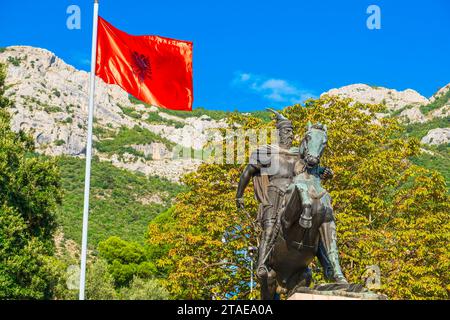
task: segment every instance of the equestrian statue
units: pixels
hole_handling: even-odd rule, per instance
[[[259,243],[256,274],[260,283],[261,291],[261,299],[272,299],[276,297],[277,285],[289,293],[299,286],[309,287],[311,282],[311,272],[308,267],[316,256],[323,268],[325,278],[345,286],[347,282],[340,268],[336,239],[336,230],[330,194],[321,186],[321,179],[331,179],[334,173],[328,168],[320,166],[320,160],[327,143],[327,129],[325,125],[308,123],[307,131],[298,148],[292,147],[294,136],[292,122],[274,110],[268,109],[276,115],[276,126],[278,137],[278,143],[259,147],[250,156],[249,163],[241,174],[236,196],[237,209],[244,209],[243,194],[247,185],[253,180],[255,197],[259,204],[257,218],[262,230]]]

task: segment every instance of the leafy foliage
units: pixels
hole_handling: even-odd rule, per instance
[[[11,104],[4,96],[5,67],[0,64],[0,212],[0,299],[39,299],[52,297],[52,282],[46,270],[48,261],[46,257],[51,255],[53,251],[52,235],[55,229],[55,219],[54,212],[61,198],[59,175],[55,162],[27,156],[35,150],[32,138],[22,132],[16,133],[10,129],[10,116],[6,108]]]
[[[248,288],[244,282],[251,277],[245,261],[245,249],[250,245],[255,243],[255,238],[247,236],[253,233],[251,226],[251,217],[243,215],[235,210],[234,205],[235,182],[238,178],[240,173],[237,167],[210,164],[201,166],[198,171],[187,175],[183,181],[190,187],[190,191],[180,195],[172,213],[173,224],[153,223],[149,225],[149,240],[151,245],[170,247],[168,254],[159,260],[157,264],[173,270],[169,275],[165,283],[171,293],[177,298],[198,299],[209,299],[213,296],[224,298],[227,292],[238,292],[237,297],[246,297]]]
[[[63,110],[58,106],[56,106],[44,105],[44,111],[46,111],[48,113],[53,113],[62,112]]]
[[[108,271],[108,266],[106,262],[101,259],[96,259],[93,263],[88,269],[86,277],[86,282],[89,284],[86,288],[86,298],[90,300],[112,300],[117,298],[117,293],[114,286],[114,281],[112,275]]]
[[[136,242],[129,242],[121,239],[121,238],[115,236],[109,238],[106,240],[99,243],[98,248],[101,257],[102,257],[109,263],[109,271],[113,277],[117,286],[129,285],[133,278],[138,277],[142,279],[146,278],[149,279],[159,274],[161,277],[161,272],[155,264],[155,261],[159,258],[167,254],[167,250],[162,247],[143,245]]]
[[[111,267],[107,260],[102,257],[97,255],[95,251],[88,251],[86,286],[85,298],[89,300],[111,300],[150,299],[169,299],[168,294],[158,279],[154,278],[148,271],[143,279],[133,275],[126,285],[117,285]],[[78,255],[80,251],[79,245],[71,240],[65,240],[59,237],[63,234],[57,234],[57,252],[56,257],[49,257],[50,263],[47,264],[47,272],[52,276],[51,279],[54,289],[52,298],[59,300],[73,300],[78,299],[78,290],[77,286],[79,274],[79,260]],[[110,245],[117,243],[121,245],[127,242],[117,238],[109,242]],[[119,251],[111,247],[107,247],[114,253],[123,253],[123,245]],[[133,260],[133,252],[126,257]],[[140,244],[132,243],[137,247],[141,246]]]
[[[449,239],[449,233],[445,230],[450,227],[448,216],[449,199],[443,178],[438,174],[412,165],[407,159],[418,154],[418,141],[414,139],[395,138],[402,129],[393,119],[381,119],[379,125],[371,121],[375,112],[379,112],[379,107],[356,103],[350,108],[350,100],[337,100],[333,98],[326,98],[311,103],[305,108],[298,106],[288,108],[286,113],[294,122],[295,128],[303,128],[306,120],[321,121],[329,126],[329,148],[324,157],[324,165],[329,166],[335,171],[336,178],[325,184],[334,200],[333,205],[336,213],[342,263],[347,277],[352,281],[358,281],[367,266],[375,264],[380,266],[383,284],[382,291],[392,298],[447,298],[448,294],[446,287],[448,283],[448,274],[444,271],[450,260],[450,252],[444,248]],[[413,247],[424,251],[428,255],[415,255],[413,260],[405,256],[405,252],[414,251]],[[432,257],[443,264],[435,265],[427,257]],[[441,228],[437,232],[432,224]],[[423,221],[432,215],[434,219]],[[431,236],[435,241],[428,241]],[[360,111],[366,109],[365,114]]]
[[[194,117],[198,117],[202,115],[207,115],[213,119],[218,120],[225,118],[226,118],[227,112],[223,111],[215,111],[207,110],[203,108],[196,108],[189,112],[187,111],[181,111],[159,108],[162,112],[182,118]],[[138,104],[143,104],[149,107],[150,107],[150,105],[139,100],[132,96],[128,96],[131,103]]]
[[[169,292],[163,287],[159,280],[155,279],[143,279],[136,277],[134,277],[129,286],[124,288],[120,290],[121,299],[132,300],[169,300],[170,298]]]
[[[414,107],[414,105],[406,105],[398,109],[391,111],[389,115],[393,118],[393,117],[397,117],[404,111],[410,109]]]
[[[236,165],[202,164],[197,171],[184,176],[183,182],[189,187],[189,191],[180,194],[177,198],[176,205],[164,215],[157,218],[149,226],[149,244],[155,246],[165,246],[169,248],[167,255],[160,258],[156,265],[166,267],[170,272],[164,284],[175,298],[202,299],[246,298],[249,294],[250,261],[246,253],[247,247],[256,245],[256,241],[254,229],[254,220],[256,201],[249,197],[249,211],[244,213],[236,211],[234,203],[236,184],[243,166]],[[264,127],[263,120],[252,117],[246,117],[235,113],[227,120],[231,123],[238,123],[244,128]]]
[[[135,119],[141,119],[142,113],[134,109],[135,108],[126,107],[120,104],[117,104],[124,114]]]
[[[412,162],[431,170],[435,170],[439,172],[443,175],[448,187],[450,187],[450,144],[444,144],[438,146],[422,145],[422,147],[425,151],[411,158]],[[422,123],[414,123],[406,125],[403,131],[398,135],[406,137],[414,137],[420,140],[431,130],[437,128],[444,128],[449,126],[450,122],[450,117],[439,118],[441,117]]]
[[[119,298],[119,294],[116,290],[113,278],[109,272],[107,263],[102,259],[89,259],[86,266],[86,272],[85,299],[90,300],[113,300]],[[68,271],[69,262],[59,256],[58,259],[53,259],[53,263],[49,271],[53,276],[56,289],[52,298],[59,300],[74,300],[78,299],[78,289],[76,285],[78,282],[79,273],[77,272],[70,274]],[[70,266],[74,267],[78,267],[79,265],[78,261],[71,260]],[[69,289],[66,282],[73,282],[74,287]]]
[[[375,122],[375,113],[383,111],[384,106],[363,104],[346,99],[325,96],[320,99],[308,101],[305,106],[295,105],[284,110],[284,114],[293,121],[295,132],[302,136],[308,121],[325,123],[329,129],[329,145],[323,157],[323,165],[331,167],[335,173],[335,179],[324,184],[332,196],[337,223],[338,241],[344,273],[351,282],[361,282],[367,266],[377,265],[381,268],[382,286],[380,290],[393,299],[403,299],[449,298],[449,272],[450,254],[447,244],[450,240],[449,201],[444,180],[439,174],[414,165],[407,159],[419,153],[419,143],[416,138],[406,139],[399,137],[400,125],[393,119],[381,119]],[[171,271],[165,284],[174,297],[194,299],[223,298],[231,296],[238,298],[248,297],[249,263],[245,256],[246,247],[256,243],[257,233],[251,224],[257,209],[251,188],[247,188],[245,196],[247,210],[239,213],[234,207],[235,189],[242,167],[235,165],[203,164],[197,172],[185,176],[184,181],[190,190],[179,195],[172,213],[172,224],[153,223],[149,227],[149,243],[153,245],[170,245],[168,256],[160,259],[159,264],[170,267]],[[248,118],[249,122],[257,123],[256,119]]]

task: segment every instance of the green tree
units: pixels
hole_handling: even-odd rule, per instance
[[[341,99],[334,97],[325,97],[306,103],[306,107],[296,105],[285,109],[285,115],[293,120],[295,132],[303,132],[308,120],[314,122],[320,121],[329,127],[329,145],[323,157],[323,164],[332,168],[335,173],[335,178],[325,184],[333,199],[333,205],[337,221],[337,230],[343,269],[350,281],[360,282],[367,266],[376,265],[380,266],[382,286],[380,290],[393,299],[443,299],[449,297],[449,275],[450,251],[446,245],[450,240],[449,197],[443,177],[437,172],[413,165],[409,159],[419,153],[419,141],[415,138],[406,139],[401,137],[402,127],[395,119],[376,119],[376,113],[383,111],[384,106],[357,103],[348,99]]]
[[[128,287],[124,287],[120,292],[121,299],[126,300],[166,300],[170,299],[169,293],[157,279],[142,279],[135,276]]]
[[[86,282],[86,299],[91,300],[113,300],[118,298],[118,296],[114,286],[114,279],[108,271],[108,265],[106,261],[102,259],[95,259],[87,269]]]
[[[11,102],[4,96],[6,71],[4,66],[0,64],[0,299],[35,299],[50,298],[52,294],[52,279],[46,268],[47,257],[52,254],[53,248],[52,236],[55,228],[54,211],[61,198],[58,172],[57,167],[53,161],[45,160],[32,156],[34,150],[33,139],[22,132],[13,132],[10,127],[10,116],[7,109]]]
[[[144,279],[151,278],[155,276],[160,276],[164,274],[164,269],[156,267],[155,261],[168,252],[163,247],[159,247],[146,245],[142,245],[136,242],[130,242],[115,236],[109,238],[106,240],[99,243],[98,249],[101,257],[105,259],[108,263],[108,269],[114,279],[117,286],[126,286],[132,281],[135,276]]]
[[[443,178],[437,173],[413,165],[409,159],[420,151],[418,139],[397,138],[402,127],[393,119],[376,119],[376,113],[383,111],[384,106],[358,103],[349,99],[325,96],[319,99],[286,108],[283,113],[294,122],[294,132],[303,137],[308,121],[325,123],[329,129],[328,145],[323,158],[323,165],[331,167],[335,173],[335,178],[325,184],[332,197],[337,222],[338,242],[344,274],[352,282],[361,282],[367,266],[378,265],[381,270],[381,291],[394,299],[432,299],[449,297],[449,275],[450,251],[447,246],[450,240],[449,198]],[[190,189],[178,196],[172,212],[170,224],[152,223],[149,227],[149,242],[154,245],[166,245],[170,247],[167,256],[161,258],[158,264],[167,266],[171,271],[165,282],[166,287],[177,298],[201,299],[222,298],[234,292],[236,298],[248,298],[249,264],[244,253],[248,245],[255,244],[256,231],[251,223],[255,216],[256,206],[252,188],[247,188],[245,195],[247,210],[240,212],[235,209],[234,200],[236,187],[242,167],[238,165],[202,164],[196,172],[186,175],[183,181]],[[244,128],[262,125],[256,119],[233,115],[232,123],[239,122]]]
[[[163,217],[159,217],[150,223],[148,232],[150,245],[167,247],[169,252],[157,261],[157,265],[169,269],[169,274],[163,283],[174,298],[198,299],[227,298],[227,294],[235,293],[234,298],[245,298],[249,297],[250,262],[245,252],[248,247],[256,244],[253,219],[256,211],[256,201],[247,193],[248,211],[238,212],[235,208],[235,197],[236,187],[242,167],[238,165],[202,164],[198,170],[183,177],[183,182],[190,190],[182,193],[177,198],[176,204]],[[228,122],[232,125],[239,124],[240,128],[261,128],[265,126],[263,120],[253,117],[246,117],[236,113],[231,115]]]

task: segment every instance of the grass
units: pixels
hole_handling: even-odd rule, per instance
[[[431,104],[421,106],[420,109],[423,114],[427,114],[432,111],[440,108],[446,104],[450,99],[450,90],[449,90],[443,95],[442,95],[432,103],[429,103]]]
[[[159,177],[147,177],[143,174],[130,172],[126,170],[120,169],[107,162],[100,162],[93,159],[92,165],[91,182],[89,228],[89,245],[92,249],[101,241],[115,235],[129,241],[143,242],[149,222],[155,217],[169,208],[173,199],[184,187]],[[64,192],[63,203],[57,211],[57,221],[62,226],[65,237],[80,243],[81,235],[85,165],[85,159],[63,156],[57,158],[62,178],[62,185]],[[147,199],[157,193],[163,200],[163,204],[150,203],[145,205],[138,199]]]
[[[93,134],[99,138],[100,140],[103,139],[112,138],[115,136],[115,132],[114,130],[110,130],[100,126],[94,126],[93,130]]]
[[[448,190],[450,189],[450,143],[445,145],[433,146],[426,146],[426,149],[431,151],[435,154],[433,155],[424,152],[419,155],[412,158],[411,159],[414,164],[422,166],[428,169],[433,170],[440,172],[443,176],[446,182]]]
[[[53,143],[57,146],[60,146],[66,143],[65,142],[65,141],[60,139],[58,140],[57,140]]]
[[[182,118],[195,117],[199,117],[203,115],[207,115],[213,119],[218,120],[225,118],[226,118],[228,112],[224,111],[217,111],[207,110],[203,108],[196,108],[189,112],[190,111],[182,111],[159,108],[162,112]],[[131,103],[136,104],[143,104],[149,107],[150,107],[150,105],[139,100],[134,97],[130,96],[129,95],[129,99]]]
[[[404,136],[409,137],[414,137],[420,140],[422,138],[427,134],[429,130],[437,128],[444,128],[449,127],[450,123],[450,117],[444,117],[442,118],[434,118],[433,120],[422,123],[415,123],[409,124],[405,126]]]
[[[141,119],[142,115],[142,114],[136,111],[135,109],[123,106],[121,104],[117,104],[124,114],[135,119]]]
[[[434,153],[433,155],[423,152],[419,155],[411,158],[411,160],[414,164],[422,166],[428,169],[437,171],[442,174],[445,179],[447,186],[450,187],[450,148],[449,143],[437,146],[423,145],[422,147]],[[433,120],[423,123],[415,123],[406,125],[402,135],[409,138],[413,137],[420,140],[427,134],[429,130],[437,128],[444,128],[449,127],[450,121],[450,116],[445,118],[434,118]]]
[[[148,118],[144,121],[151,124],[163,124],[172,126],[176,128],[181,128],[185,125],[181,122],[170,119],[166,119],[160,116],[158,112],[148,112]],[[117,104],[121,109],[124,114],[135,119],[142,119],[142,117],[143,111],[139,112],[137,111],[133,108],[123,106],[119,104]]]
[[[63,111],[60,107],[56,106],[45,105],[44,107],[44,111],[48,113],[50,113],[63,112]]]
[[[72,117],[67,117],[66,119],[62,121],[62,123],[69,124],[73,122],[73,121]]]
[[[181,118],[198,117],[205,115],[209,116],[212,120],[220,120],[226,118],[232,113],[228,111],[216,110],[208,110],[201,107],[197,107],[190,111],[182,111],[159,108],[161,112],[163,112],[167,114],[176,116]],[[271,113],[267,111],[255,111],[253,112],[248,112],[253,116],[261,119],[265,122],[269,122],[271,119]],[[134,104],[143,104],[149,107],[151,106],[139,100],[132,96],[129,97],[130,102]]]
[[[95,147],[98,151],[106,153],[110,155],[115,154],[122,155],[125,153],[129,153],[136,156],[140,157],[144,157],[143,153],[135,150],[129,145],[138,144],[149,144],[153,142],[160,142],[164,144],[170,151],[176,144],[146,129],[142,128],[138,126],[136,126],[131,129],[126,127],[121,127],[117,135],[115,135],[112,139],[106,140],[101,140],[95,143]]]
[[[406,105],[398,109],[393,111],[390,113],[390,117],[397,117],[405,110],[410,109],[414,107],[413,105]]]
[[[172,126],[176,128],[180,128],[184,127],[184,123],[170,119],[166,119],[162,117],[156,112],[150,112],[149,114],[148,112],[148,117],[145,121],[148,123],[153,124],[164,124]]]

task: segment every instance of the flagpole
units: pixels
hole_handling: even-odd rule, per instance
[[[85,300],[85,287],[86,269],[87,247],[88,228],[89,206],[90,179],[91,171],[92,145],[93,122],[94,106],[95,80],[97,37],[98,15],[98,0],[94,0],[93,21],[92,43],[91,54],[91,69],[90,73],[89,96],[88,119],[88,128],[86,152],[86,165],[85,178],[84,201],[83,214],[82,237],[81,261],[80,272],[79,300]]]

